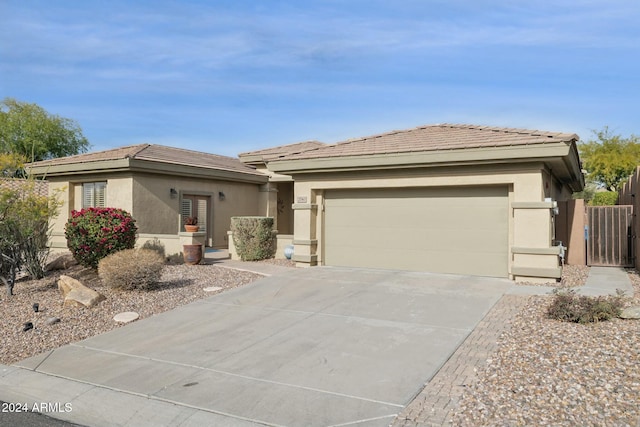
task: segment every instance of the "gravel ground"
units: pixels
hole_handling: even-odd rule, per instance
[[[486,369],[478,373],[477,379],[464,393],[454,414],[453,426],[640,426],[640,321],[619,319],[587,325],[560,322],[546,318],[545,311],[552,297],[530,297],[525,308],[514,320],[512,328],[501,336],[498,350],[487,362]],[[640,277],[636,271],[628,271],[636,293],[629,297],[628,305],[640,305]]]
[[[560,281],[552,281],[544,283],[526,282],[516,282],[517,285],[538,286],[574,287],[584,285],[588,276],[590,268],[588,266],[572,265],[564,265],[563,268],[562,277]]]
[[[6,296],[6,289],[0,286],[0,311],[2,315],[0,323],[0,335],[2,339],[0,350],[0,363],[9,364],[54,348],[99,334],[121,326],[112,319],[119,312],[134,311],[140,314],[140,318],[148,317],[214,294],[203,290],[205,287],[216,286],[224,290],[252,282],[264,276],[253,273],[209,265],[190,266],[182,265],[165,265],[159,288],[149,291],[115,291],[103,285],[95,272],[89,269],[76,266],[62,272],[53,272],[44,279],[36,281],[21,280],[16,283],[13,297]],[[57,280],[62,273],[80,280],[85,285],[104,295],[106,299],[93,308],[62,307],[63,298],[57,287]],[[46,320],[54,316],[62,320],[58,323],[49,326]],[[23,333],[23,327],[26,322],[33,322],[34,328]],[[31,308],[37,302],[41,310],[37,313]]]

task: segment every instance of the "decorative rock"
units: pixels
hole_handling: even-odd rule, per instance
[[[136,320],[139,318],[139,314],[135,312],[123,312],[114,316],[114,321],[121,323],[128,323]]]
[[[640,306],[635,306],[637,307],[631,307],[624,309],[620,315],[620,318],[627,319],[640,319]]]
[[[61,320],[60,318],[56,317],[51,317],[47,319],[45,323],[48,325],[52,325],[60,322]]]
[[[206,292],[213,292],[218,291],[224,289],[221,287],[216,286],[212,286],[210,287],[206,287],[202,289]]]
[[[48,263],[45,267],[45,271],[64,270],[72,266],[77,265],[77,261],[73,257],[73,256],[69,254],[60,256]]]
[[[106,298],[97,292],[83,285],[80,281],[65,275],[61,275],[58,281],[58,288],[62,293],[64,297],[64,306],[77,306],[92,307]]]

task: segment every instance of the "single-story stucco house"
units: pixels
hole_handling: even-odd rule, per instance
[[[559,278],[562,270],[555,220],[557,202],[571,199],[572,193],[583,189],[584,182],[576,145],[578,137],[572,134],[466,125],[439,124],[398,131],[332,144],[310,141],[239,154],[238,159],[168,147],[145,144],[30,164],[30,172],[48,178],[51,190],[66,187],[63,213],[54,226],[53,247],[64,247],[63,228],[71,209],[80,209],[104,196],[106,205],[128,209],[138,222],[141,241],[158,236],[170,252],[180,250],[183,216],[193,213],[206,217],[207,246],[228,247],[230,216],[266,215],[275,217],[279,233],[295,246],[294,259],[298,266],[328,265],[396,269],[489,276],[534,281]]]
[[[140,244],[157,237],[164,245],[167,254],[182,252],[182,237],[192,233],[184,233],[184,220],[189,216],[197,216],[206,247],[226,248],[230,218],[237,215],[258,215],[261,188],[268,183],[268,176],[234,158],[152,144],[140,144],[115,149],[31,163],[28,167],[29,173],[48,179],[50,192],[61,191],[63,205],[60,214],[53,223],[51,249],[67,249],[64,228],[72,210],[98,206],[118,207],[127,210],[136,219]]]

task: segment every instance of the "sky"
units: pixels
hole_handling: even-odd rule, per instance
[[[624,137],[640,133],[640,2],[633,0],[323,0],[212,0],[206,1],[130,0],[0,0],[0,100],[9,97],[43,106],[49,113],[76,120],[95,151],[142,143],[154,143],[231,156],[247,151],[310,140],[330,143],[429,124],[456,123],[576,133],[585,141],[605,126]]]

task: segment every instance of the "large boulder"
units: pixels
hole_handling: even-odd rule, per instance
[[[58,289],[62,292],[64,299],[64,306],[77,306],[92,307],[94,306],[106,298],[101,294],[85,286],[79,281],[71,277],[65,275],[61,275],[58,281]]]
[[[69,268],[78,264],[71,254],[66,254],[57,257],[48,263],[45,267],[45,271],[64,270]]]

